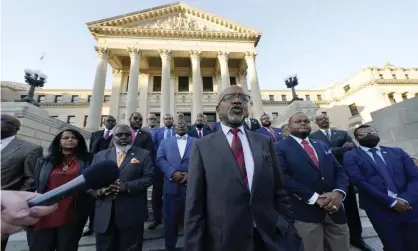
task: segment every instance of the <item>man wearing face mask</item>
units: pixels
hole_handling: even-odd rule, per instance
[[[188,132],[188,135],[195,138],[201,138],[205,136],[210,134],[211,132],[210,128],[204,124],[204,119],[203,115],[199,114],[197,117],[195,124]]]
[[[290,135],[285,139],[275,143],[276,151],[278,157],[279,165],[282,171],[286,190],[290,195],[290,202],[294,215],[295,227],[302,238],[305,246],[305,251],[333,250],[338,251],[347,251],[350,249],[349,232],[346,222],[345,212],[342,202],[346,195],[348,187],[348,178],[343,168],[339,163],[328,146],[322,142],[308,138],[311,131],[310,119],[303,113],[297,113],[289,118],[289,123]]]
[[[354,135],[360,146],[355,149],[344,154],[344,167],[351,181],[359,190],[359,203],[361,208],[365,210],[386,251],[416,251],[418,246],[418,170],[410,156],[400,148],[379,146],[380,137],[375,129],[368,125],[362,125],[354,130]]]

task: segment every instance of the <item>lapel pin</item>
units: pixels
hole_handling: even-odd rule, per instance
[[[383,155],[384,154],[388,153],[386,151],[382,151]]]
[[[132,153],[131,153],[132,156],[136,154]]]

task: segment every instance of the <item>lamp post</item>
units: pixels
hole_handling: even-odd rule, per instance
[[[296,93],[295,88],[298,84],[298,80],[297,76],[292,76],[294,77],[289,77],[286,81],[285,79],[285,83],[287,87],[292,89],[292,95],[293,97],[290,103],[294,101],[300,101],[304,99],[298,97]]]
[[[43,73],[38,70],[24,69],[25,74],[24,79],[25,77],[25,82],[30,85],[30,88],[26,97],[22,98],[21,102],[27,102],[32,104],[36,106],[40,106],[39,105],[34,99],[34,94],[36,86],[37,87],[43,87],[44,85],[47,81],[47,75]]]

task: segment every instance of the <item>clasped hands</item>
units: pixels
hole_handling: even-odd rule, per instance
[[[180,184],[186,184],[187,182],[187,173],[185,172],[176,171],[172,174],[171,178],[176,182]]]
[[[338,211],[342,203],[343,195],[336,191],[325,193],[321,195],[320,194],[316,202],[317,206],[318,204],[320,208],[322,208],[329,213],[332,214]]]
[[[122,184],[119,179],[109,186],[104,188],[101,188],[98,193],[98,196],[105,196],[112,195],[116,195],[120,193],[126,192],[127,189],[125,184],[123,183]]]
[[[396,203],[392,208],[399,213],[403,213],[410,210],[411,208],[412,210],[412,208],[407,201],[401,200],[402,199],[397,199]]]
[[[345,148],[349,148],[357,146],[352,142],[345,142],[342,147]]]

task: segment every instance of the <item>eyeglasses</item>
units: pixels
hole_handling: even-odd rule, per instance
[[[227,94],[223,96],[222,101],[226,101],[230,102],[234,100],[234,98],[238,98],[240,101],[244,102],[248,102],[250,101],[250,97],[249,95],[241,94]]]

